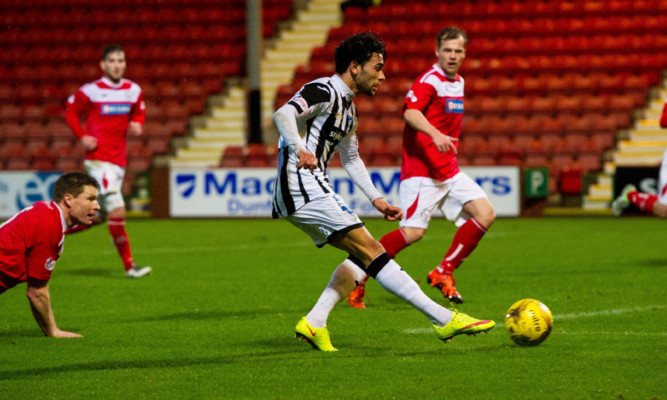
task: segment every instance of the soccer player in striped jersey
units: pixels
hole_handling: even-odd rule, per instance
[[[136,83],[123,78],[126,68],[126,59],[122,46],[112,43],[103,50],[100,66],[105,75],[100,79],[84,85],[73,95],[67,101],[66,121],[83,146],[86,150],[84,165],[87,171],[100,182],[101,211],[96,223],[103,223],[108,217],[108,229],[123,264],[127,278],[140,278],[150,273],[152,268],[136,266],[132,256],[129,238],[125,228],[125,205],[121,190],[125,173],[127,133],[137,136],[142,135],[145,116],[145,107],[141,89]],[[68,234],[87,229],[87,226],[75,226]],[[85,116],[85,130],[81,125],[79,115]]]
[[[74,171],[64,174],[55,182],[52,201],[40,201],[24,209],[0,225],[0,294],[23,282],[27,282],[27,296],[35,319],[45,336],[68,338],[82,336],[79,334],[60,330],[56,324],[50,300],[49,280],[63,249],[66,230],[75,224],[88,225],[92,224],[95,216],[100,207],[97,200],[99,185],[94,178],[83,172]]]
[[[296,95],[274,113],[273,118],[280,135],[278,158],[278,173],[274,188],[273,209],[274,218],[282,217],[309,235],[317,247],[329,244],[348,253],[349,257],[337,267],[324,291],[311,311],[299,321],[295,329],[297,337],[305,339],[317,350],[334,351],[325,322],[336,303],[344,299],[367,274],[376,279],[383,288],[404,300],[427,316],[435,328],[436,335],[444,341],[460,334],[474,334],[491,329],[496,323],[488,320],[479,321],[464,314],[446,309],[427,297],[415,282],[387,254],[381,244],[372,237],[359,218],[333,190],[326,173],[327,166],[335,150],[340,153],[341,163],[353,181],[366,195],[375,208],[389,221],[401,220],[403,214],[402,210],[387,203],[375,188],[359,154],[356,134],[357,112],[352,99],[359,94],[374,96],[378,87],[385,78],[383,71],[386,55],[384,44],[369,32],[350,36],[335,49],[335,74],[330,77],[318,79],[303,86]]]
[[[428,274],[428,282],[443,293],[444,297],[453,303],[463,303],[462,297],[456,289],[453,273],[476,247],[495,219],[495,213],[483,189],[467,175],[459,170],[456,156],[463,115],[464,81],[458,71],[465,57],[467,38],[466,32],[456,27],[448,27],[441,30],[436,37],[436,63],[415,81],[407,94],[404,105],[404,118],[406,122],[403,135],[403,153],[399,193],[402,208],[406,210],[406,218],[400,222],[399,228],[383,236],[380,241],[392,259],[406,247],[422,238],[434,213],[439,210],[458,227],[451,244],[439,265]],[[349,304],[357,308],[364,308],[365,279],[348,298]]]

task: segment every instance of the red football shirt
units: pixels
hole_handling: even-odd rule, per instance
[[[145,108],[141,88],[135,83],[124,78],[117,84],[105,77],[81,87],[77,93],[69,97],[67,104],[66,121],[78,138],[87,135],[97,137],[98,145],[96,149],[86,153],[86,159],[110,162],[120,166],[126,166],[126,143],[128,126],[130,121],[138,122],[143,124],[145,120]],[[85,131],[81,126],[79,119],[80,114],[85,116]]]
[[[460,137],[462,123],[463,109],[464,79],[458,75],[452,80],[448,79],[443,70],[435,63],[430,70],[424,73],[414,82],[405,98],[404,109],[416,109],[422,112],[430,123],[444,134],[456,138]],[[406,123],[403,134],[403,154],[401,172],[401,180],[413,177],[428,177],[443,181],[460,172],[454,151],[440,153],[429,135],[414,129]],[[458,149],[458,140],[453,143]]]
[[[62,212],[55,202],[40,201],[24,209],[0,225],[0,271],[12,277],[25,282],[28,276],[34,278],[42,280],[49,280],[56,261],[62,253],[65,235],[66,225]]]

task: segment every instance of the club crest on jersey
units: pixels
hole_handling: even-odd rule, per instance
[[[51,271],[55,268],[56,261],[49,257],[46,261],[44,266],[46,270]]]
[[[449,113],[457,113],[462,114],[464,110],[464,106],[463,101],[462,99],[448,99],[446,102],[446,112]]]
[[[101,115],[124,115],[129,114],[131,108],[131,104],[121,104],[116,103],[112,104],[101,104]]]

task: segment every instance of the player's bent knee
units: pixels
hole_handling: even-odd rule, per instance
[[[329,285],[339,292],[344,298],[364,279],[366,275],[365,271],[350,259],[347,259],[339,265],[333,273]]]
[[[417,228],[408,227],[400,228],[404,236],[407,243],[412,244],[422,239],[427,229]]]

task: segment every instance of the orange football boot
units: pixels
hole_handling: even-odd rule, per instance
[[[458,292],[455,286],[455,280],[451,274],[447,274],[439,271],[440,266],[432,271],[428,274],[427,279],[428,283],[433,287],[438,288],[449,301],[459,304],[464,302],[463,301],[461,296]]]

